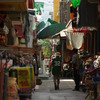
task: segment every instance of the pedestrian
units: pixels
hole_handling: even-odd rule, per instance
[[[79,68],[79,60],[78,49],[73,49],[73,53],[72,60],[73,68],[74,72],[73,70],[74,74],[73,72],[74,77],[75,87],[73,90],[75,91],[79,91],[80,85],[80,81]]]
[[[52,68],[52,72],[54,80],[54,86],[55,90],[58,90],[59,89],[60,79],[61,72],[63,71],[62,62],[61,57],[59,56],[61,56],[59,52],[58,53],[57,51],[56,56],[53,60],[52,58],[52,62],[51,67],[54,67]],[[51,72],[51,68],[50,68],[49,72]]]

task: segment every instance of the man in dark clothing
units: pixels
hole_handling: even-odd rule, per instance
[[[75,85],[75,89],[73,90],[79,91],[80,80],[79,71],[79,59],[78,50],[77,49],[73,49],[73,53],[74,53],[72,58],[72,62],[74,71],[74,77]]]
[[[60,57],[59,58],[60,54],[58,51],[56,54],[56,58],[53,59],[52,62],[51,66],[53,66],[52,73],[54,78],[54,82],[55,90],[59,89],[59,85],[60,81],[61,69],[63,71],[61,58]],[[51,71],[51,67],[49,71],[50,72]]]

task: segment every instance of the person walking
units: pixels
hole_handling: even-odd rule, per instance
[[[51,72],[51,66],[52,68],[52,72],[54,80],[54,86],[55,90],[58,90],[59,88],[60,80],[61,70],[63,73],[62,61],[61,60],[60,53],[58,51],[56,54],[56,58],[52,59],[52,64],[51,64],[49,72]]]
[[[75,91],[79,91],[80,85],[80,81],[79,68],[79,60],[78,49],[73,49],[73,52],[72,61],[74,72],[73,70],[74,74],[73,72],[74,77],[75,87],[73,90]]]

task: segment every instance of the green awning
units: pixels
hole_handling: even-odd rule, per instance
[[[49,20],[45,20],[39,23],[37,27],[37,33],[46,26],[47,22],[50,22],[48,23],[53,24],[58,23],[53,20],[49,18],[47,19]]]
[[[37,32],[38,32],[43,28],[44,28],[46,24],[48,21],[49,20],[45,20],[41,22],[40,22],[37,27]]]
[[[49,18],[48,17],[48,22],[52,23],[50,24],[54,24],[59,23],[55,21]]]
[[[64,27],[68,24],[64,23],[55,23],[57,24],[52,24],[48,26],[45,28],[40,32],[39,33],[37,36],[37,38],[42,39],[48,38],[49,37],[59,32],[64,29],[66,28]]]

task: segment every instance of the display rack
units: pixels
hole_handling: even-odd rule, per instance
[[[6,100],[6,95],[7,83],[8,75],[7,77],[8,67],[11,67],[11,65],[8,66],[8,64],[9,60],[7,54],[8,56],[9,51],[12,51],[8,49],[0,49],[0,92],[1,96],[0,94],[0,100]],[[5,56],[5,61],[6,59],[5,63],[1,62],[3,61],[3,56]]]

